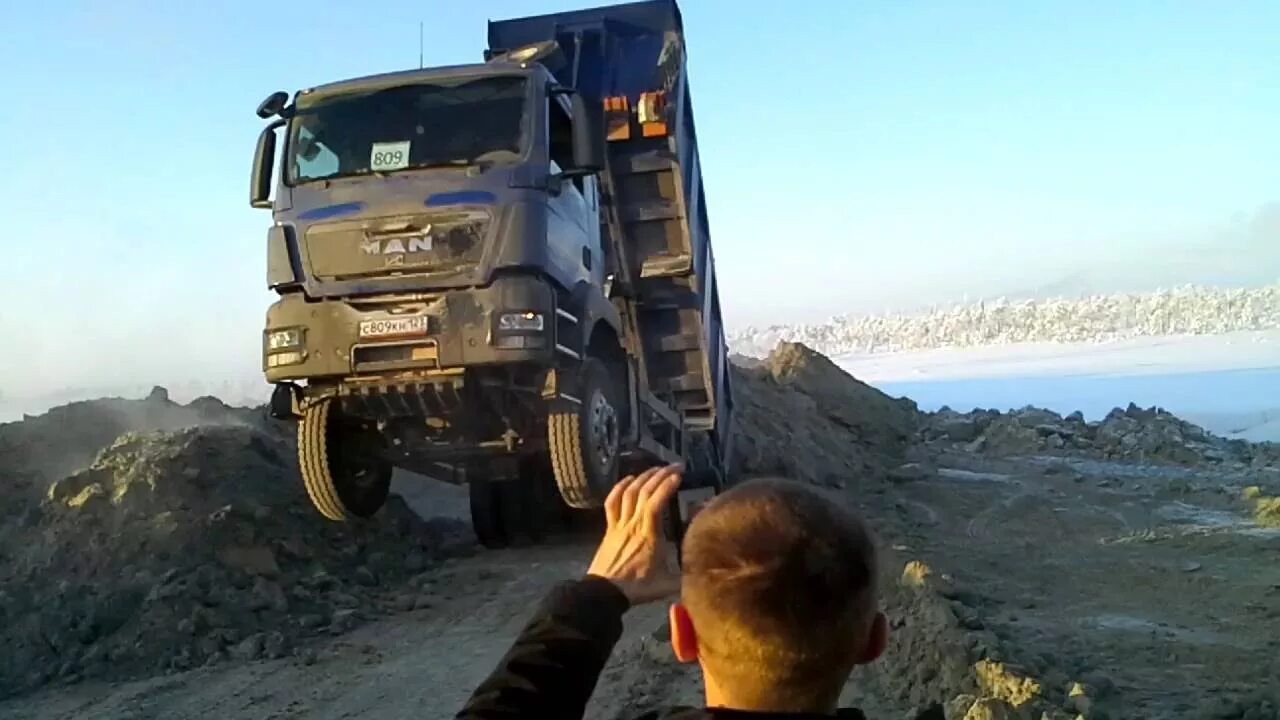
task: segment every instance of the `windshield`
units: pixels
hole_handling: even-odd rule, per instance
[[[334,97],[300,109],[291,122],[288,169],[290,183],[428,167],[517,160],[521,154],[526,85],[525,77],[506,76],[484,78],[451,85],[414,84]]]

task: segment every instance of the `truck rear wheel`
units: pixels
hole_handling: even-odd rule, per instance
[[[677,563],[683,565],[682,545],[685,532],[700,506],[723,492],[727,482],[724,458],[709,433],[699,432],[689,434],[686,440],[684,477],[680,489],[672,499],[664,513],[663,522],[666,537],[675,543]]]
[[[589,509],[601,507],[608,492],[617,481],[620,453],[620,394],[613,377],[603,362],[595,358],[588,358],[581,364],[575,396],[581,403],[559,400],[563,405],[553,410],[548,417],[548,449],[555,480],[564,502],[572,508]]]
[[[550,497],[546,489],[551,481],[541,463],[521,460],[517,477],[504,480],[493,480],[481,474],[468,478],[472,524],[478,541],[487,548],[499,548],[535,544],[543,540],[546,532],[550,501],[559,501],[554,496]]]
[[[326,398],[307,406],[298,427],[297,445],[299,469],[308,495],[315,508],[325,517],[334,521],[371,517],[384,505],[388,497],[392,472],[392,465],[380,455],[385,443],[377,429],[343,416],[330,399]]]
[[[501,514],[502,506],[500,495],[503,484],[492,482],[487,478],[473,477],[468,479],[469,500],[472,525],[478,541],[484,547],[493,549],[506,547],[507,543]]]

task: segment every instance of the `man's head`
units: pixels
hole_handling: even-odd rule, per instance
[[[806,486],[785,480],[760,479],[735,487],[705,505],[692,522],[684,538],[680,602],[671,608],[672,642],[678,660],[701,663],[709,704],[757,711],[824,712],[833,709],[854,666],[874,661],[885,649],[888,624],[878,608],[876,583],[878,568],[874,536],[858,517]]]

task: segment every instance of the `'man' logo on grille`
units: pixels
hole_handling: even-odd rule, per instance
[[[360,248],[364,254],[379,256],[394,255],[403,255],[407,253],[428,252],[433,249],[432,237],[425,231],[419,235],[394,237],[385,239],[369,238],[362,241]]]

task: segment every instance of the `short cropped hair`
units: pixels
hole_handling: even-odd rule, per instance
[[[700,661],[724,688],[764,708],[796,712],[822,708],[836,701],[855,664],[860,639],[865,638],[878,609],[877,592],[878,563],[876,541],[870,530],[855,514],[799,482],[766,478],[740,484],[707,503],[693,519],[683,541],[681,604],[685,606],[697,635]]]

